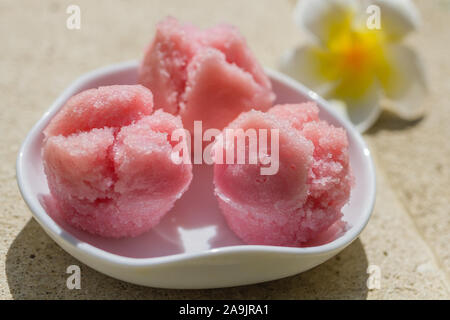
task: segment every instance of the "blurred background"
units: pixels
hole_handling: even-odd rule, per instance
[[[422,26],[404,41],[422,57],[428,81],[428,93],[423,104],[426,114],[413,120],[404,120],[384,110],[373,126],[363,134],[375,159],[377,174],[377,200],[373,217],[359,239],[333,259],[305,273],[284,279],[256,285],[214,290],[169,290],[140,287],[107,277],[81,264],[56,245],[35,222],[20,195],[15,181],[15,161],[20,145],[27,133],[64,88],[80,75],[95,68],[127,60],[140,59],[154,33],[156,23],[168,14],[201,27],[208,27],[221,22],[227,22],[238,27],[262,65],[277,69],[284,53],[305,43],[307,38],[292,20],[295,0],[250,0],[210,1],[206,0],[92,1],[30,1],[0,0],[0,129],[0,299],[78,298],[161,299],[169,298],[264,299],[389,299],[450,298],[450,124],[450,27],[450,0],[421,0],[414,1],[422,17]],[[82,290],[68,290],[66,286],[66,267],[72,264],[80,264],[82,272]],[[80,29],[69,29],[66,24],[69,15],[66,11],[71,4],[79,6],[81,14]],[[376,276],[380,285],[370,285]]]

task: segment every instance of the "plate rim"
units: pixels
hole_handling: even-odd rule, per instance
[[[138,68],[138,60],[131,60],[102,67],[84,74],[68,85],[31,129],[28,133],[21,146],[16,161],[16,178],[21,195],[29,208],[33,216],[43,228],[57,243],[61,245],[54,237],[59,237],[73,249],[83,254],[112,263],[130,267],[152,266],[204,258],[210,256],[249,253],[284,254],[289,255],[320,255],[344,248],[357,238],[366,226],[372,214],[376,196],[376,182],[375,169],[370,150],[360,134],[347,119],[342,118],[325,100],[316,93],[288,76],[269,68],[263,68],[270,79],[274,79],[287,85],[301,92],[310,99],[316,102],[340,122],[347,132],[355,138],[361,149],[368,165],[370,201],[365,211],[361,213],[363,217],[359,225],[354,225],[342,236],[328,243],[319,246],[305,247],[291,247],[260,245],[236,245],[211,249],[199,252],[184,252],[166,256],[142,258],[125,257],[99,248],[80,240],[59,226],[38,203],[38,199],[29,192],[24,173],[24,155],[31,145],[33,138],[41,132],[50,119],[62,106],[62,102],[67,100],[75,90],[87,82],[97,77]]]

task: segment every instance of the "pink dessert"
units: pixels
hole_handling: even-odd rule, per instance
[[[42,153],[45,171],[52,196],[56,199],[62,218],[72,225],[94,234],[113,238],[136,236],[148,230],[157,224],[161,218],[188,187],[192,178],[192,168],[190,164],[175,164],[171,159],[172,146],[170,136],[174,129],[183,128],[180,118],[159,110],[152,114],[153,100],[151,91],[140,85],[131,86],[117,85],[87,90],[72,97],[52,120],[44,131],[45,139]]]
[[[348,142],[345,131],[341,128],[337,128],[319,119],[317,106],[313,103],[278,105],[266,112],[254,111],[243,113],[226,128],[229,129],[279,129],[279,167],[275,175],[261,175],[260,167],[264,166],[260,161],[256,164],[218,164],[218,154],[224,155],[233,146],[237,152],[237,145],[218,144],[215,148],[222,148],[221,154],[214,150],[215,163],[214,172],[214,181],[219,204],[230,227],[242,240],[249,244],[292,246],[300,246],[304,243],[313,239],[342,218],[341,209],[349,199],[352,183],[352,177],[349,165]],[[249,148],[248,140],[244,147],[247,153]],[[269,147],[268,154],[273,153]]]
[[[222,129],[242,112],[254,109],[267,110],[272,106],[275,96],[272,90],[270,81],[248,47],[244,38],[234,27],[226,25],[220,25],[207,30],[200,30],[190,24],[180,24],[175,18],[167,18],[158,24],[156,34],[145,55],[139,71],[139,83],[151,89],[154,94],[156,105],[173,114],[179,114],[182,118],[184,126],[192,132],[194,120],[203,120],[203,129],[214,128]]]

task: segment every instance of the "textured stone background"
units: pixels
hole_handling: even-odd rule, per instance
[[[57,246],[35,222],[20,195],[15,180],[15,160],[20,144],[28,131],[63,89],[78,76],[92,69],[120,61],[139,58],[152,36],[155,22],[169,14],[205,27],[223,21],[238,25],[262,64],[276,68],[278,59],[286,50],[302,42],[302,38],[292,23],[291,12],[295,2],[291,0],[175,1],[27,1],[1,0],[0,5],[0,103],[0,299],[46,298],[263,298],[351,298],[355,299],[410,298],[449,298],[450,243],[450,141],[450,60],[449,53],[450,31],[450,0],[417,0],[424,22],[421,31],[408,40],[424,57],[430,83],[427,117],[418,122],[403,122],[386,113],[365,136],[372,150],[377,167],[378,193],[374,215],[361,237],[335,258],[303,274],[263,284],[226,289],[204,290],[168,290],[140,287],[110,278],[82,265],[82,289],[69,291],[65,286],[67,265],[79,263]],[[68,30],[65,25],[67,16],[65,10],[69,4],[78,4],[82,11],[82,29],[77,31]],[[381,267],[381,290],[368,290],[366,269],[370,264]]]

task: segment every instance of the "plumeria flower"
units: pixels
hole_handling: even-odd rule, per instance
[[[295,22],[313,37],[309,44],[289,52],[284,58],[282,64],[282,71],[297,79],[327,99],[335,103],[361,132],[367,130],[377,119],[381,111],[381,105],[386,106],[403,118],[413,119],[423,115],[422,99],[426,91],[426,83],[422,64],[413,50],[402,44],[406,36],[419,27],[419,14],[412,2],[408,0],[300,0],[295,10]],[[379,24],[374,23],[377,12]]]

